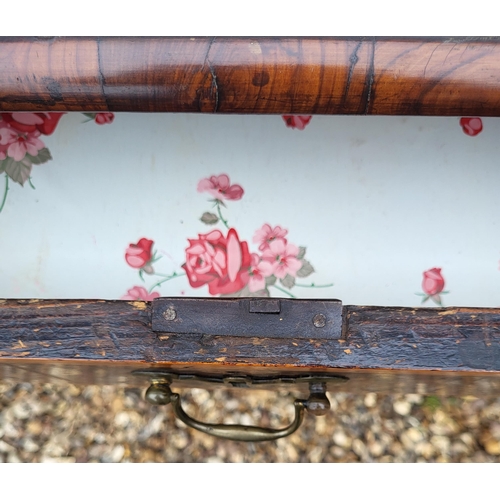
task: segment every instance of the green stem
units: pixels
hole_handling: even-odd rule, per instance
[[[9,178],[7,174],[5,174],[5,188],[2,202],[0,206],[0,212],[2,211],[6,202],[8,190],[9,190],[8,184],[8,180]]]
[[[156,276],[167,278],[170,278],[174,276],[172,275],[166,275],[161,273],[157,273],[155,272],[151,275]],[[180,276],[182,275],[178,275],[176,276]]]
[[[296,296],[292,294],[292,293],[281,287],[277,285],[271,285],[275,288],[286,294],[292,298],[296,298]]]
[[[225,225],[228,230],[229,228],[228,221],[223,217],[221,212],[220,205],[221,204],[217,203],[217,208],[219,217],[223,224]]]
[[[158,288],[162,284],[172,279],[186,275],[185,273],[179,274],[178,275],[175,271],[172,275],[168,276],[164,279],[159,281],[155,284],[149,289],[149,293],[151,293],[158,285]]]
[[[321,285],[317,285],[313,283],[309,284],[303,284],[295,283],[294,287],[295,286],[299,287],[312,288],[325,288],[329,287],[334,286],[334,283]]]
[[[30,176],[28,179],[28,181],[32,189],[36,190],[36,188],[33,184]]]

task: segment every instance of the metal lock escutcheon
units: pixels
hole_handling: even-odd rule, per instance
[[[154,332],[176,334],[198,334],[224,336],[294,339],[340,339],[342,330],[342,304],[340,300],[261,298],[202,298],[166,297],[153,300],[152,312],[152,328]]]

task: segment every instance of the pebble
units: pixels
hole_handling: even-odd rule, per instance
[[[27,432],[32,435],[37,436],[41,434],[43,429],[42,423],[38,420],[31,420],[27,423],[26,428]]]
[[[376,406],[377,402],[377,394],[375,393],[368,393],[364,398],[364,405],[368,408],[372,408]]]
[[[28,439],[25,439],[22,445],[22,448],[26,451],[30,453],[33,453],[38,451],[40,447],[32,439],[26,438]]]
[[[369,444],[369,451],[372,457],[380,457],[385,451],[385,447],[382,443],[378,441],[374,441]]]
[[[384,395],[373,393],[357,394],[328,392],[332,409],[325,417],[315,417],[307,413],[297,433],[274,442],[248,443],[224,441],[189,428],[175,417],[170,407],[153,407],[143,400],[144,389],[54,384],[18,384],[1,382],[0,387],[0,462],[108,462],[214,462],[500,462],[500,398],[432,398],[440,404],[425,404],[431,398],[423,394]],[[268,390],[237,391],[228,387],[214,390],[198,389],[178,389],[186,412],[201,421],[234,423],[279,428],[288,425],[293,418],[293,399],[298,396],[281,389],[275,392]]]
[[[421,431],[414,427],[411,427],[405,431],[400,435],[400,439],[402,444],[407,450],[411,450],[414,448],[415,444],[423,440],[424,436],[423,436]]]
[[[122,445],[117,445],[108,452],[105,453],[102,458],[102,461],[106,463],[116,463],[121,461],[124,456],[125,450],[124,446]]]
[[[442,454],[448,454],[450,447],[450,440],[447,436],[435,435],[430,438],[430,443]]]
[[[352,444],[352,438],[348,436],[340,429],[334,432],[332,438],[334,443],[338,446],[342,448],[350,448]]]
[[[500,455],[500,441],[492,437],[491,437],[484,442],[484,447],[486,451],[488,454],[497,456]]]
[[[395,412],[399,415],[404,416],[408,415],[411,411],[412,406],[410,402],[406,400],[398,400],[393,403],[393,408]]]

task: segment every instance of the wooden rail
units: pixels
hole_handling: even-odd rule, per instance
[[[357,37],[351,38],[261,38],[59,37],[0,37],[0,111],[83,111],[186,112],[258,114],[358,114],[381,115],[500,116],[500,37],[400,38]]]
[[[344,331],[341,339],[319,340],[233,337],[196,334],[158,334],[151,330],[151,302],[75,300],[7,300],[0,303],[0,378],[24,380],[63,380],[75,383],[125,383],[129,385],[143,385],[144,380],[133,377],[132,371],[154,368],[183,373],[206,375],[229,374],[270,377],[315,374],[345,375],[350,379],[340,389],[350,392],[359,391],[490,395],[500,390],[500,309],[458,308],[436,309],[344,306]]]

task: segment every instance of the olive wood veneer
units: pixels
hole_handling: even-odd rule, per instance
[[[144,37],[0,37],[0,111],[105,111],[270,114],[368,114],[379,115],[500,116],[500,37],[396,38],[372,37],[331,38],[264,38],[190,37],[178,38]]]

